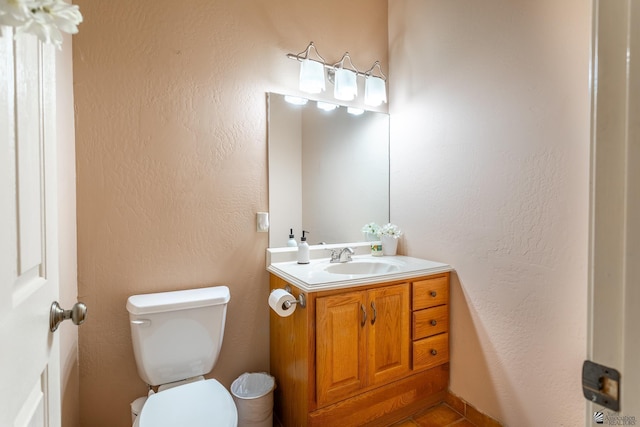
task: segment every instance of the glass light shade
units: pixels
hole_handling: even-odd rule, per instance
[[[324,65],[319,62],[307,59],[301,61],[299,86],[300,90],[309,93],[319,93],[325,90],[325,86]]]
[[[336,68],[335,72],[334,98],[347,101],[353,100],[357,95],[357,84],[355,72],[341,68]]]
[[[365,99],[364,101],[366,105],[374,106],[378,106],[382,104],[387,102],[386,91],[386,86],[385,82],[382,78],[370,76],[366,78],[365,85]]]

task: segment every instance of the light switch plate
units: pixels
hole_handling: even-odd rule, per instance
[[[269,230],[269,216],[268,212],[257,212],[256,221],[257,221],[256,228],[257,232],[268,232]]]

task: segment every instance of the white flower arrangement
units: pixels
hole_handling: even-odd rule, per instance
[[[380,228],[377,234],[379,237],[386,236],[397,238],[401,237],[403,233],[401,229],[396,225],[394,224],[388,223]]]
[[[401,237],[403,233],[401,229],[397,225],[389,223],[383,226],[379,226],[378,224],[372,222],[367,224],[363,227],[361,231],[366,234],[376,235],[379,238],[383,236],[389,236],[397,238]]]
[[[380,226],[374,222],[372,222],[363,226],[362,230],[361,231],[366,234],[376,235],[376,237],[380,229]]]
[[[60,49],[63,40],[61,32],[76,34],[78,30],[77,25],[81,23],[83,19],[78,6],[66,3],[62,0],[0,0],[0,25],[16,28],[16,35],[22,33],[29,33],[35,35],[44,43],[52,43]]]

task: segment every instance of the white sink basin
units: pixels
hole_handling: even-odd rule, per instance
[[[349,275],[370,274],[383,274],[395,272],[399,270],[399,266],[382,261],[375,261],[354,261],[343,263],[329,265],[324,269],[327,273]]]
[[[399,255],[393,256],[374,257],[368,254],[360,255],[355,254],[352,261],[341,263],[330,263],[329,258],[311,256],[310,264],[299,264],[295,261],[289,260],[269,263],[266,270],[306,292],[313,292],[325,290],[346,288],[356,286],[373,284],[429,275],[451,271],[451,266],[441,263]],[[319,246],[316,250],[325,255],[326,247]],[[365,250],[370,250],[368,242]]]

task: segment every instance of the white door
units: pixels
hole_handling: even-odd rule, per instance
[[[601,412],[602,424],[627,425],[640,425],[640,2],[636,0],[594,0],[594,28],[592,90],[592,195],[591,199],[589,337],[588,359],[599,364],[616,369],[620,374],[620,393],[617,397],[620,403],[620,412],[615,412],[594,404],[588,404],[586,426],[595,425],[594,412]],[[616,394],[615,390],[610,390],[609,395]]]
[[[0,37],[0,427],[60,426],[60,390],[59,333],[51,333],[49,327],[50,305],[58,298],[57,231],[55,129],[55,48],[50,45],[42,45],[33,35],[20,35],[16,41],[6,35]]]

